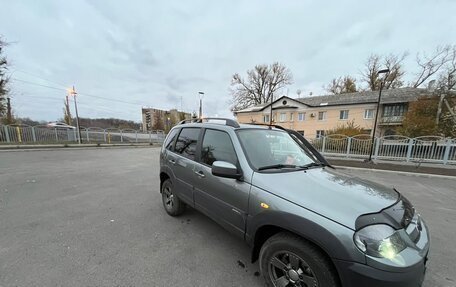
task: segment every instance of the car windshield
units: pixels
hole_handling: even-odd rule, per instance
[[[283,131],[266,129],[248,129],[244,130],[239,130],[237,133],[245,153],[251,165],[257,170],[276,169],[292,169],[301,167],[312,166],[317,163],[310,154],[294,141],[289,134]]]

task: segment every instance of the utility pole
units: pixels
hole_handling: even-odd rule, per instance
[[[202,111],[202,99],[204,95],[204,92],[201,92],[200,90],[199,95],[199,119],[202,119],[203,114]]]
[[[442,91],[440,95],[440,99],[439,101],[437,113],[435,122],[438,127],[440,117],[442,110],[442,106],[443,102],[445,99],[445,93],[443,92]]]
[[[269,125],[272,126],[273,122],[272,118],[273,116],[273,93],[271,93],[271,97],[270,112],[270,116],[269,123],[270,121]]]
[[[380,87],[376,110],[374,124],[372,134],[369,157],[367,161],[365,162],[372,163],[373,163],[372,158],[376,132],[378,117],[381,100],[381,95],[384,84],[384,82],[390,71],[389,69],[383,69],[377,72],[377,74],[386,74],[385,78],[381,80],[380,85]]]
[[[74,98],[75,107],[76,121],[76,125],[78,133],[78,143],[81,144],[81,134],[79,124],[79,118],[78,114],[77,103],[76,96],[77,94],[75,90],[74,85],[70,91],[69,89],[69,94],[73,96]]]
[[[449,112],[453,117],[453,118],[456,122],[456,114],[453,110],[453,109],[450,105],[446,99],[444,99],[445,104]]]
[[[12,115],[11,108],[10,97],[7,97],[7,122],[8,124],[12,124]]]

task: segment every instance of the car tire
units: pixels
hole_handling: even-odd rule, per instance
[[[260,252],[260,269],[267,286],[274,287],[296,286],[319,287],[329,287],[340,286],[337,274],[333,266],[326,256],[315,246],[299,236],[286,232],[281,232],[269,238],[263,245]]]
[[[167,213],[172,216],[178,216],[182,214],[185,210],[185,204],[175,195],[173,185],[170,179],[166,179],[163,183],[161,188],[162,200],[164,208]]]

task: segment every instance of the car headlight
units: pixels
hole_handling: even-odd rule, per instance
[[[374,225],[368,226],[356,232],[354,236],[354,241],[357,247],[362,251],[368,255],[381,258],[393,259],[399,253],[406,248],[406,244],[398,232],[391,227],[383,224]]]

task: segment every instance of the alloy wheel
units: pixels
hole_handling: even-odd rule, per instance
[[[273,255],[268,263],[268,267],[269,275],[275,287],[318,287],[318,281],[314,273],[308,264],[299,256],[291,252],[285,251],[279,251]]]
[[[174,205],[174,197],[170,187],[168,186],[166,186],[163,191],[165,198],[165,204],[167,208],[168,209],[172,209]]]

